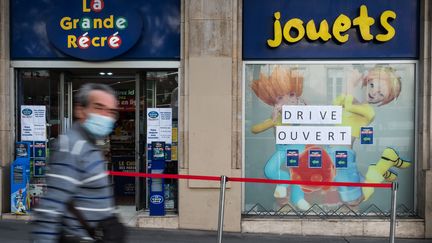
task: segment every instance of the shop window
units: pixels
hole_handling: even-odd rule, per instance
[[[415,170],[414,166],[415,136],[415,100],[416,66],[414,62],[373,63],[324,63],[318,64],[245,64],[245,128],[245,165],[244,169],[246,177],[316,181],[365,182],[380,183],[397,180],[399,184],[398,203],[398,214],[411,213],[414,209],[414,192]],[[279,212],[296,210],[305,212],[316,204],[315,212],[337,210],[346,205],[358,214],[367,215],[379,212],[389,212],[391,196],[389,189],[365,189],[353,187],[338,187],[298,186],[255,184],[245,184],[245,213]],[[282,123],[282,117],[286,119],[292,113],[283,113],[288,105],[295,110],[305,111],[304,106],[314,106],[313,112],[300,116],[295,124],[290,124],[289,119]],[[330,106],[334,109],[342,108],[337,116],[341,120],[323,124],[311,118],[318,116],[325,117],[325,106]],[[348,129],[352,135],[348,140],[333,137],[339,129]],[[289,138],[277,140],[276,127],[289,128],[285,134]],[[330,130],[323,129],[330,126]]]
[[[146,97],[141,97],[141,101],[145,99],[146,105],[142,108],[171,108],[172,116],[171,131],[171,136],[166,137],[163,139],[165,143],[169,144],[169,152],[165,158],[166,160],[164,174],[178,174],[178,74],[177,70],[162,70],[158,71],[146,72],[143,76],[145,83],[142,94],[146,94]],[[164,185],[165,209],[169,211],[177,211],[178,207],[178,180],[172,179],[164,179]],[[145,131],[146,126],[145,122],[147,118],[146,109],[141,112],[142,117],[140,130]],[[147,158],[147,164],[151,158]],[[143,142],[146,138],[142,138]],[[147,140],[148,143],[151,140]]]
[[[48,141],[55,139],[59,135],[60,129],[60,116],[59,118],[60,109],[59,105],[60,93],[59,83],[60,77],[60,73],[55,71],[30,69],[31,70],[20,70],[18,73],[17,92],[17,114],[20,114],[21,106],[46,106],[47,137]],[[17,129],[17,134],[21,137],[21,130]],[[18,124],[17,128],[20,128],[20,120],[16,119]]]
[[[152,108],[171,108],[172,116],[171,136],[169,136],[169,154],[164,173],[178,174],[178,155],[177,151],[178,143],[178,74],[176,69],[154,70],[141,70],[119,69],[108,70],[94,69],[41,69],[16,69],[16,114],[21,114],[25,109],[43,111],[43,119],[29,121],[17,116],[16,121],[16,141],[29,141],[32,147],[40,149],[31,149],[31,151],[43,151],[39,153],[32,153],[30,163],[30,196],[33,206],[44,191],[45,177],[45,169],[49,164],[49,158],[51,143],[61,133],[67,131],[75,120],[73,114],[74,96],[81,86],[86,83],[103,83],[112,87],[116,93],[119,103],[119,116],[113,131],[104,141],[97,141],[97,145],[103,150],[110,170],[126,172],[148,172],[148,159],[146,154],[147,130],[147,109]],[[137,209],[145,209],[148,204],[148,193],[146,180],[142,179],[137,182],[135,178],[113,177],[116,204],[127,205],[135,204]],[[172,211],[177,211],[177,191],[178,185],[176,180],[166,179],[164,183],[166,208]],[[32,127],[39,124],[45,135],[35,138],[35,130],[27,129],[23,125],[26,121]],[[27,133],[31,137],[23,137],[23,131]],[[136,136],[138,136],[138,147],[136,147]],[[140,151],[139,156],[136,156],[136,151]],[[136,108],[139,99],[139,110]],[[139,130],[135,126],[139,124]]]

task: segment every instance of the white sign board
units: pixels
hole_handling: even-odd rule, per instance
[[[147,144],[158,141],[159,142],[165,142],[165,144],[172,144],[172,108],[147,108]]]
[[[351,127],[333,126],[276,126],[276,144],[304,144],[327,145],[351,145]]]
[[[316,106],[308,105],[306,106],[282,106],[282,124],[341,124],[342,120],[342,106]]]
[[[38,106],[22,105],[21,108],[21,141],[47,141],[46,122],[46,106]]]

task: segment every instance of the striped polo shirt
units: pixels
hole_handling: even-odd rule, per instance
[[[48,165],[48,170],[46,174],[47,184],[47,193],[42,197],[38,206],[34,210],[34,227],[32,234],[34,242],[57,242],[59,236],[61,231],[68,235],[74,235],[80,237],[89,237],[87,233],[75,216],[67,210],[67,203],[72,200],[76,208],[83,216],[92,227],[105,218],[112,216],[114,208],[113,192],[111,183],[106,170],[106,161],[101,151],[95,144],[95,140],[90,135],[79,123],[75,123],[69,131],[64,135],[60,135],[52,147],[52,153]]]

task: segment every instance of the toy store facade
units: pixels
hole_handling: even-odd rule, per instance
[[[421,82],[419,78],[420,29],[420,1],[313,1],[272,1],[262,4],[258,1],[243,1],[243,95],[244,177],[323,182],[398,183],[397,214],[400,218],[417,218],[419,209],[418,201],[423,189],[418,188],[418,172],[424,164],[419,163],[419,89]],[[391,190],[362,187],[339,187],[277,184],[245,184],[243,212],[248,215],[323,215],[328,217],[350,215],[354,218],[389,214],[391,205]],[[308,227],[294,227],[297,232],[310,232]],[[365,227],[352,225],[345,228],[357,229]]]
[[[12,102],[14,117],[12,132],[15,142],[30,143],[30,174],[27,187],[22,189],[28,197],[27,204],[30,210],[43,192],[52,141],[61,133],[67,131],[75,120],[73,113],[75,92],[85,83],[103,83],[112,87],[118,96],[119,104],[119,118],[116,123],[114,131],[101,145],[107,159],[109,170],[121,172],[148,172],[150,158],[146,155],[147,147],[154,141],[164,142],[167,152],[165,173],[177,173],[178,89],[180,58],[180,1],[130,1],[126,4],[121,1],[33,1],[29,2],[17,1],[10,1],[10,69],[11,91],[15,94]],[[146,181],[142,179],[113,177],[115,202],[119,205],[129,206],[137,211],[148,209],[150,197]],[[177,211],[177,182],[173,180],[165,180],[165,206],[168,211]],[[148,125],[147,112],[165,113],[166,118],[163,125],[158,121]],[[16,211],[14,199],[10,200],[12,214]],[[12,198],[16,191],[11,191]]]

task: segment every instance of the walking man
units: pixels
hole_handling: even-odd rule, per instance
[[[32,233],[34,242],[93,242],[98,235],[102,237],[105,242],[123,242],[124,229],[113,213],[114,208],[113,191],[106,169],[106,160],[101,151],[96,145],[96,140],[105,138],[111,133],[118,115],[117,110],[117,100],[114,92],[109,86],[102,84],[86,84],[77,92],[74,111],[77,120],[66,134],[60,136],[51,149],[52,153],[48,164],[47,179],[47,193],[41,198],[40,203],[35,210],[35,226]],[[114,229],[120,238],[112,241],[105,239],[98,230],[99,225],[109,225],[110,230]],[[114,218],[115,223],[111,224]]]

